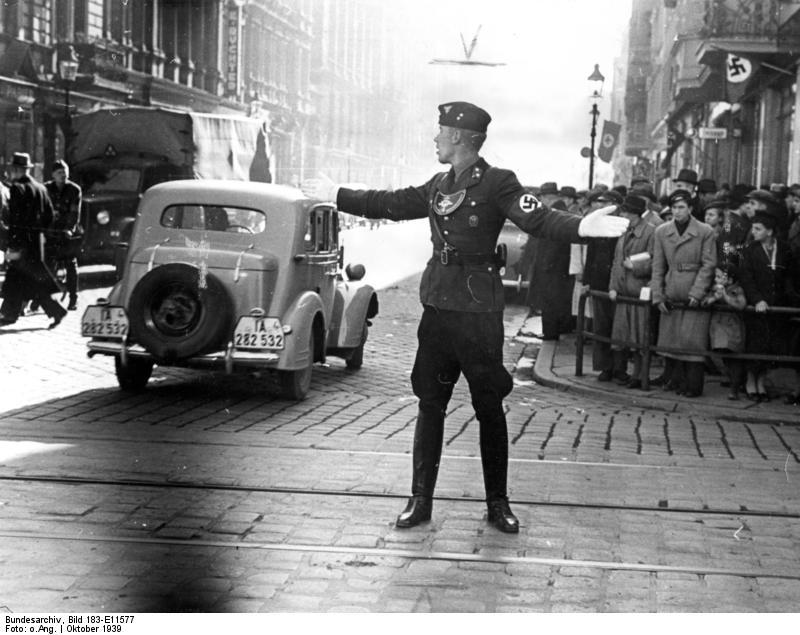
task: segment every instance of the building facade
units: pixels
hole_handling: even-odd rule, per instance
[[[632,173],[651,177],[663,193],[671,189],[671,180],[681,168],[695,169],[701,177],[713,178],[718,185],[744,183],[756,186],[800,181],[800,126],[796,116],[798,64],[800,57],[800,3],[775,0],[634,0],[629,29],[625,103],[625,151]]]
[[[43,169],[63,154],[71,117],[103,107],[134,105],[249,116],[263,119],[269,127],[273,179],[280,183],[297,183],[312,170],[327,169],[334,177],[390,184],[400,178],[404,163],[413,161],[420,147],[401,124],[414,93],[414,85],[396,41],[403,36],[378,0],[7,0],[0,4],[0,171],[15,151],[30,152],[39,178],[50,178]],[[378,128],[387,131],[385,143],[374,143],[370,138]],[[77,62],[77,75],[64,75],[65,62]]]

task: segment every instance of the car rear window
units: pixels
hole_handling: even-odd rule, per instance
[[[161,225],[168,228],[179,229],[251,234],[256,234],[264,232],[266,227],[266,216],[262,211],[248,208],[189,204],[167,206],[161,216]]]

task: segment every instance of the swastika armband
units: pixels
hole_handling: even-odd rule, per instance
[[[527,214],[537,210],[541,207],[540,201],[533,195],[529,193],[525,193],[520,197],[519,202],[519,206],[522,211]]]

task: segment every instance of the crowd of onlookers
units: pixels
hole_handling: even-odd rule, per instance
[[[591,239],[582,244],[560,243],[544,239],[529,239],[524,258],[529,275],[528,303],[532,311],[542,315],[542,338],[552,340],[575,329],[579,296],[586,289],[605,293],[591,296],[585,307],[586,322],[594,335],[613,339],[613,343],[594,340],[591,360],[601,382],[615,381],[635,390],[642,388],[646,378],[639,347],[649,338],[664,358],[663,373],[648,383],[690,398],[702,395],[706,369],[717,369],[712,359],[722,359],[730,388],[729,399],[739,399],[742,393],[754,401],[770,400],[765,374],[776,365],[789,366],[796,370],[797,384],[785,402],[800,405],[800,364],[775,360],[773,356],[800,356],[800,185],[718,185],[711,179],[699,179],[695,170],[681,169],[668,195],[658,197],[646,177],[633,178],[629,187],[597,185],[587,191],[548,182],[532,190],[548,206],[581,215],[611,205],[630,222],[628,230],[620,239]],[[746,358],[730,358],[730,354],[753,354]]]

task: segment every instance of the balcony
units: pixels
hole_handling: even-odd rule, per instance
[[[784,37],[781,25],[786,18],[782,18],[782,7],[783,3],[778,0],[711,0],[707,5],[700,34],[704,39],[697,52],[699,63],[713,66],[719,64],[728,52],[755,57],[780,56],[784,54],[790,54],[793,49],[797,49],[797,40]]]

